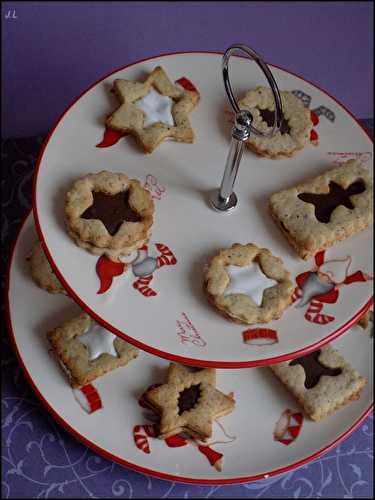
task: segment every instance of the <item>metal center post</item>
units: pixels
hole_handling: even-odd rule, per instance
[[[272,137],[280,128],[283,117],[281,97],[275,80],[271,72],[266,64],[260,56],[253,50],[246,46],[242,45],[233,45],[227,49],[223,57],[222,70],[225,89],[231,105],[235,113],[235,119],[229,151],[220,188],[216,190],[211,198],[211,204],[214,209],[222,213],[227,213],[235,208],[238,203],[238,199],[234,191],[234,186],[243,152],[244,144],[249,138],[251,133],[263,137]],[[270,132],[262,132],[253,127],[253,115],[247,110],[241,110],[233,93],[229,78],[228,65],[230,57],[234,52],[239,50],[245,52],[249,57],[255,61],[262,70],[266,77],[273,93],[275,104],[275,116],[273,128]]]

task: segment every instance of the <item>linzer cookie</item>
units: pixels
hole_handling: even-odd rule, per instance
[[[142,187],[138,180],[130,179],[124,174],[104,171],[95,174],[89,174],[75,182],[72,188],[66,195],[65,208],[65,215],[68,232],[77,245],[97,255],[105,254],[113,258],[130,253],[140,247],[148,241],[153,220],[154,204],[150,192]]]
[[[273,372],[300,403],[307,415],[314,421],[318,421],[334,412],[351,401],[358,399],[363,388],[367,381],[342,358],[335,349],[328,345],[312,353],[294,360],[280,363],[270,367]]]
[[[116,130],[133,135],[146,153],[151,153],[165,138],[171,138],[179,142],[192,143],[194,139],[194,133],[189,121],[188,115],[198,103],[200,96],[196,90],[187,90],[180,86],[172,83],[165,72],[161,67],[156,67],[143,83],[121,79],[116,79],[113,84],[113,90],[121,105],[107,120],[107,126]]]
[[[310,132],[313,126],[310,112],[303,104],[301,100],[294,96],[291,92],[285,91],[280,92],[282,102],[283,112],[283,119],[280,129],[274,136],[269,138],[257,136],[252,133],[246,144],[251,149],[257,154],[261,156],[273,159],[279,159],[292,156],[300,150],[303,149],[310,139]],[[255,89],[248,92],[243,99],[239,101],[239,107],[250,111],[253,117],[253,126],[259,130],[266,133],[272,130],[274,123],[274,112],[275,108],[273,94],[271,89],[259,86]]]
[[[39,240],[36,240],[33,245],[30,260],[30,269],[32,278],[37,285],[50,293],[59,293],[66,294],[65,290],[56,276],[51,267],[44,252],[41,244]]]
[[[121,366],[125,366],[130,361],[138,356],[138,350],[134,347],[97,324],[86,314],[81,314],[48,332],[47,337],[61,366],[67,375],[73,388],[84,386],[98,377]]]
[[[293,285],[290,279],[290,274],[284,267],[281,259],[272,255],[270,251],[252,244],[243,245],[236,243],[231,248],[220,251],[218,255],[212,258],[205,275],[205,288],[209,301],[222,313],[228,318],[236,322],[248,324],[263,323],[279,318],[290,303],[293,291]]]
[[[317,177],[289,189],[274,194],[270,197],[269,204],[271,213],[286,237],[301,258],[306,260],[313,256],[319,251],[323,250],[355,234],[369,226],[372,222],[373,214],[372,208],[373,180],[369,170],[357,160],[350,160],[341,165]]]
[[[216,389],[216,374],[215,369],[204,369],[197,371],[190,371],[185,367],[171,363],[168,370],[167,383],[149,389],[144,395],[145,402],[160,415],[159,438],[164,439],[184,431],[192,437],[204,441],[211,437],[213,421],[219,417],[226,415],[232,412],[235,406],[235,400]]]

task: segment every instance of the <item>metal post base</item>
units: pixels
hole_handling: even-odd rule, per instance
[[[211,195],[210,200],[211,206],[217,211],[223,213],[228,213],[232,211],[237,207],[238,203],[238,198],[234,192],[226,199],[222,198],[220,194],[220,188]]]

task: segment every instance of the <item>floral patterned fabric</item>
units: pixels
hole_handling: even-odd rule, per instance
[[[99,456],[80,443],[57,424],[44,408],[29,386],[17,361],[6,332],[3,303],[2,306],[2,436],[2,498],[169,498],[298,498],[369,498],[373,496],[372,464],[373,460],[373,414],[347,439],[334,449],[319,459],[301,468],[279,476],[247,484],[227,486],[205,486],[185,485],[152,478],[126,469]],[[11,247],[21,223],[31,207],[32,174],[43,137],[8,140],[2,141],[2,169],[1,262],[2,266],[1,283],[4,288],[6,267]],[[364,124],[372,131],[373,120],[367,120]]]

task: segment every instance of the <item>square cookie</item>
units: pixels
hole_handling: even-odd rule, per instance
[[[363,388],[368,381],[363,377],[346,362],[335,349],[329,345],[323,347],[319,350],[297,359],[269,366],[272,371],[299,402],[308,416],[314,421],[318,421],[334,412],[351,401],[358,399]]]
[[[317,252],[328,248],[368,227],[372,222],[373,213],[372,209],[373,181],[369,170],[357,160],[350,160],[338,167],[327,171],[323,174],[289,189],[284,190],[270,196],[269,205],[271,213],[286,237],[301,258],[306,260],[314,256]]]
[[[73,388],[82,387],[100,376],[119,367],[124,366],[130,361],[138,356],[138,350],[134,347],[105,329],[92,320],[87,314],[81,314],[48,332],[47,337],[58,360],[68,377]]]

